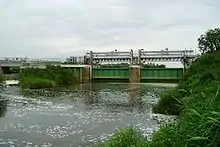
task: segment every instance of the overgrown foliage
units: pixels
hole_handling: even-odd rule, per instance
[[[117,130],[115,134],[111,137],[112,138],[103,144],[102,144],[98,146],[113,147],[131,147],[135,146],[139,147],[144,145],[146,142],[144,138],[141,134],[141,132],[136,128],[131,127],[127,128],[123,130]]]
[[[217,53],[208,53],[204,55],[203,55],[195,61],[194,62],[186,72],[183,77],[178,86],[178,87],[171,91],[164,93],[161,97],[157,105],[154,106],[153,111],[157,113],[169,114],[174,115],[179,115],[184,108],[183,102],[184,98],[185,98],[190,96],[201,91],[201,87],[206,86],[210,86],[214,83],[216,83],[220,82],[220,52],[215,52]]]
[[[184,109],[181,115],[181,119],[178,122],[165,126],[152,136],[152,141],[148,142],[150,146],[157,147],[159,146],[168,147],[218,147],[220,144],[220,131],[219,133],[220,127],[220,107],[219,83],[214,83],[207,87],[204,85],[198,88],[201,89],[188,97],[184,98]]]
[[[71,69],[62,68],[58,66],[47,66],[47,68],[46,69],[32,68],[28,68],[23,70],[20,75],[20,86],[23,88],[47,88],[59,86],[70,86],[74,84],[78,83],[77,79],[74,74],[74,71]]]
[[[199,44],[199,46],[198,46],[200,50],[202,53],[211,52],[220,51],[220,28],[216,28],[214,29],[210,29],[204,34],[202,34],[198,40]]]
[[[173,123],[164,125],[158,132],[154,133],[152,137],[147,142],[145,138],[141,140],[137,139],[132,144],[120,138],[130,138],[126,135],[134,136],[134,133],[126,133],[126,130],[120,132],[121,136],[119,137],[112,138],[108,141],[117,142],[123,141],[126,146],[161,147],[220,147],[220,67],[220,52],[211,52],[203,55],[195,61],[193,63],[189,69],[188,69],[183,78],[180,82],[178,87],[173,90],[169,91],[163,95],[161,97],[158,104],[154,107],[154,111],[167,114],[172,114],[179,115],[180,119]],[[116,144],[115,147],[119,147],[124,145],[123,143],[121,144]],[[136,141],[140,144],[135,144]],[[112,146],[107,144],[107,147]]]

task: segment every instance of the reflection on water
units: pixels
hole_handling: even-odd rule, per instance
[[[7,109],[7,100],[4,99],[0,97],[0,117],[4,117],[6,113]]]
[[[138,126],[146,136],[150,135],[155,129],[158,129],[157,121],[153,117],[151,111],[151,107],[157,100],[157,94],[166,89],[164,88],[150,87],[145,85],[133,84],[86,84],[75,87],[58,89],[42,90],[29,90],[21,91],[16,87],[9,87],[2,94],[3,99],[8,101],[1,101],[0,114],[2,116],[6,116],[0,119],[0,146],[4,145],[7,146],[11,145],[18,146],[63,146],[85,146],[89,145],[93,142],[101,141],[107,139],[118,128],[123,128],[132,125]],[[6,109],[7,106],[7,112],[5,115]]]
[[[7,99],[6,99],[0,95],[0,118],[5,116],[7,109]],[[1,84],[0,87],[0,93],[3,92],[4,88]]]

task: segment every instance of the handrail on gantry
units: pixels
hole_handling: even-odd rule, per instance
[[[90,62],[90,64],[93,64],[93,61],[103,62],[106,61],[106,57],[110,62],[113,62],[118,61],[113,59],[117,58],[121,59],[125,58],[128,59],[131,65],[135,62],[133,61],[137,61],[136,63],[140,65],[144,59],[153,58],[157,59],[158,58],[162,58],[162,60],[166,60],[167,62],[167,58],[171,59],[171,58],[186,59],[186,58],[190,59],[194,57],[195,56],[191,53],[195,52],[192,50],[169,50],[151,51],[142,49],[138,50],[138,55],[134,56],[134,53],[132,49],[131,50],[130,52],[121,52],[117,51],[105,52],[95,52],[89,51],[91,52],[87,53],[87,56],[89,56]],[[128,61],[126,60],[122,60],[122,62],[124,61]],[[112,57],[112,61],[111,60]]]
[[[159,51],[145,51],[143,49],[139,50],[139,52],[138,57],[140,61],[142,57],[153,56],[171,56],[169,57],[173,56],[184,57],[191,55],[193,55],[191,54],[195,51],[191,50],[184,50],[180,51],[176,50],[170,50],[172,51],[167,50],[163,51],[165,50]]]
[[[86,55],[87,53],[87,57],[89,55],[90,64],[92,65],[94,60],[97,61],[97,60],[101,62],[105,61],[106,58],[129,58],[130,64],[133,64],[133,51],[132,48],[130,52],[111,51],[109,52],[94,52],[90,51],[89,54],[87,51]],[[114,59],[113,61],[115,61]]]
[[[130,54],[130,52],[91,52],[94,54],[115,54],[113,53],[120,54]]]
[[[159,51],[149,51],[139,50],[143,53],[180,53],[184,52],[188,53],[192,53],[195,51],[191,50],[183,50],[179,51],[177,50],[165,51],[167,50],[163,51],[165,50]]]

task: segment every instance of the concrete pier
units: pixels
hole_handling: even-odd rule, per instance
[[[92,70],[92,66],[90,65],[72,65],[65,64],[61,65],[61,67],[65,68],[69,68],[78,69],[76,70],[75,71],[75,75],[78,80],[80,84],[86,83],[90,83],[92,79],[92,72],[91,74]]]
[[[131,66],[129,72],[129,82],[132,83],[140,83],[140,66]]]
[[[92,79],[92,72],[91,74],[92,70],[92,66],[90,65],[86,66],[84,66],[83,69],[82,73],[83,71],[83,78],[82,76],[83,80],[83,83],[90,83]]]

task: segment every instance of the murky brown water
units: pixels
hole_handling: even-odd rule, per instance
[[[89,84],[71,88],[65,88],[57,90],[39,90],[22,92],[16,87],[8,87],[2,92],[0,111],[0,147],[10,147],[14,146],[19,147],[39,147],[37,146],[47,147],[51,146],[56,147],[65,147],[88,146],[98,141],[102,141],[108,138],[118,128],[124,128],[131,125],[138,126],[142,130],[144,135],[148,136],[156,129],[158,129],[158,124],[151,112],[152,105],[157,101],[157,97],[160,92],[165,90],[165,88],[153,87],[148,85],[140,84]]]

